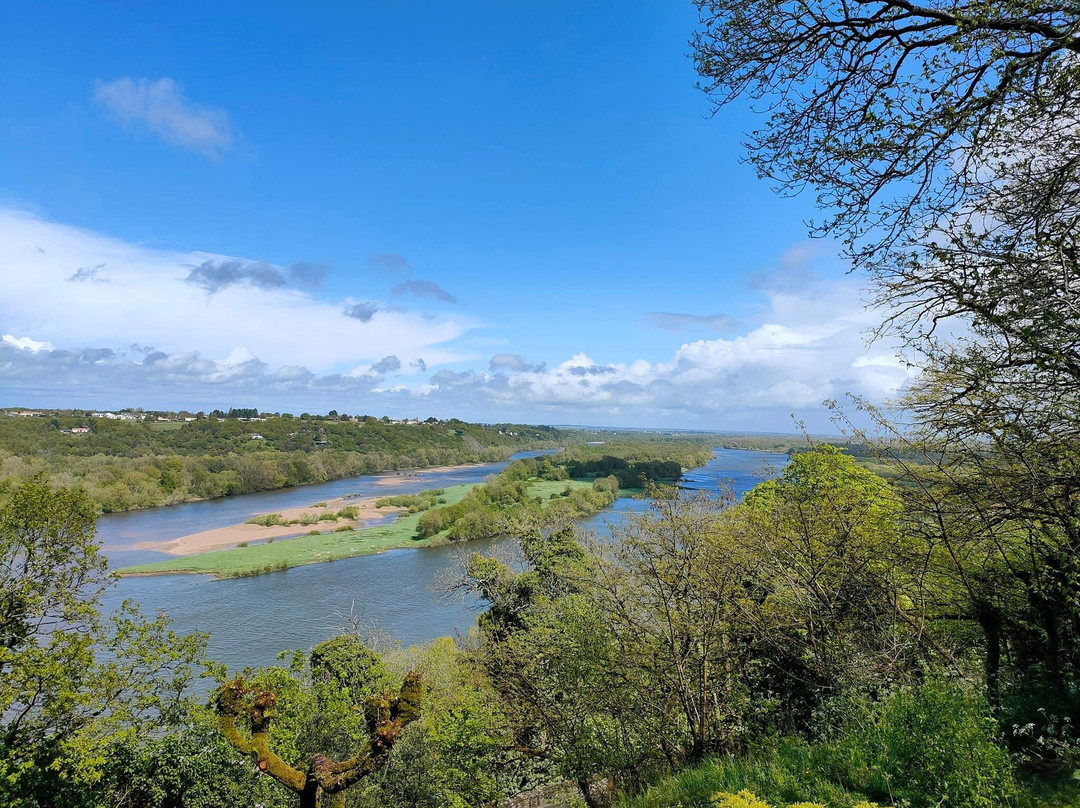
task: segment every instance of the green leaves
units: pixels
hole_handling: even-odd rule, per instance
[[[12,806],[36,804],[38,790],[59,788],[60,782],[91,784],[100,776],[109,745],[167,723],[181,707],[182,694],[205,644],[201,636],[177,637],[164,617],[147,621],[130,602],[106,620],[98,612],[98,598],[111,581],[94,536],[95,507],[81,490],[53,489],[38,478],[18,486],[0,511],[0,802]]]

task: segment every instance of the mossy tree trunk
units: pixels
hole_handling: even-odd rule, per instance
[[[370,699],[366,709],[369,737],[355,756],[343,761],[335,761],[322,754],[315,755],[305,771],[292,767],[269,747],[269,730],[274,716],[277,698],[271,689],[251,693],[243,679],[235,679],[223,686],[217,695],[216,704],[219,728],[229,743],[243,755],[250,757],[260,771],[266,773],[299,796],[301,808],[345,808],[345,790],[385,765],[396,740],[407,724],[419,717],[423,688],[419,675],[410,673],[398,694]],[[246,735],[236,723],[241,714],[247,715],[250,734]]]

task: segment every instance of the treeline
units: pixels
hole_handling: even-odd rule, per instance
[[[712,450],[724,439],[717,435],[682,436],[678,437],[621,435],[616,439],[597,445],[582,444],[568,448],[555,457],[558,462],[565,465],[572,477],[615,475],[619,479],[621,488],[640,487],[642,479],[652,482],[677,480],[684,470],[704,466],[712,457]]]
[[[516,451],[555,447],[566,436],[548,427],[484,426],[455,421],[417,424],[390,424],[373,419],[365,422],[307,421],[291,418],[272,418],[252,425],[233,420],[206,420],[169,424],[94,420],[89,434],[66,434],[65,423],[36,418],[0,418],[0,497],[20,481],[42,473],[57,486],[82,486],[103,511],[118,511],[281,488],[391,470],[505,460]]]

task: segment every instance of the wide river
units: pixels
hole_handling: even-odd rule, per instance
[[[434,586],[455,564],[463,552],[485,552],[497,539],[431,548],[408,548],[240,579],[218,580],[198,574],[124,578],[106,594],[103,606],[110,612],[125,598],[139,602],[148,614],[167,613],[178,632],[204,631],[210,634],[208,655],[232,668],[273,664],[280,650],[308,648],[345,627],[348,613],[361,615],[406,645],[466,633],[476,619],[477,603],[444,597]],[[243,522],[254,515],[305,505],[354,493],[367,498],[475,482],[504,468],[507,463],[491,463],[411,475],[379,475],[343,479],[321,484],[119,514],[102,515],[97,532],[112,567],[167,557],[162,553],[134,549],[137,543],[168,540],[196,532]],[[679,484],[688,489],[716,491],[727,484],[740,496],[787,460],[784,455],[718,448],[709,464],[687,472]],[[643,510],[648,504],[641,500],[619,499],[611,509],[581,521],[584,528],[600,532],[619,522],[625,512]],[[514,457],[540,455],[526,452]]]

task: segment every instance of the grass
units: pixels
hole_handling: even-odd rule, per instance
[[[865,793],[855,788],[831,766],[814,754],[811,745],[788,739],[768,745],[745,757],[724,757],[708,760],[661,778],[641,794],[623,797],[616,802],[616,808],[712,808],[714,795],[718,792],[737,793],[746,789],[771,806],[782,807],[809,801],[833,808],[854,808],[867,799],[883,807],[893,805],[887,794]],[[1021,783],[1019,793],[1002,808],[1077,808],[1080,804],[1080,783],[1068,776],[1058,780],[1037,779]],[[942,805],[937,795],[928,795],[922,805],[929,806]]]
[[[145,422],[145,426],[149,429],[155,431],[175,431],[183,428],[185,424],[184,422],[171,421],[172,422]]]
[[[150,575],[184,573],[214,575],[219,578],[245,577],[309,564],[332,561],[407,547],[436,546],[448,540],[441,534],[425,539],[416,538],[416,526],[423,512],[405,513],[387,524],[355,530],[345,528],[321,534],[317,531],[290,539],[255,544],[122,568],[118,572],[122,575]],[[569,484],[571,489],[592,487],[591,481],[576,480],[555,482],[535,480],[529,484],[529,496],[541,498],[546,505],[552,493],[561,494]],[[459,502],[474,484],[447,487],[439,498],[445,502],[437,507],[445,507]]]
[[[533,480],[528,484],[528,493],[531,498],[540,497],[545,504],[550,500],[551,494],[561,495],[568,485],[572,489],[583,488],[587,489],[592,487],[592,480],[565,480],[561,481]]]

